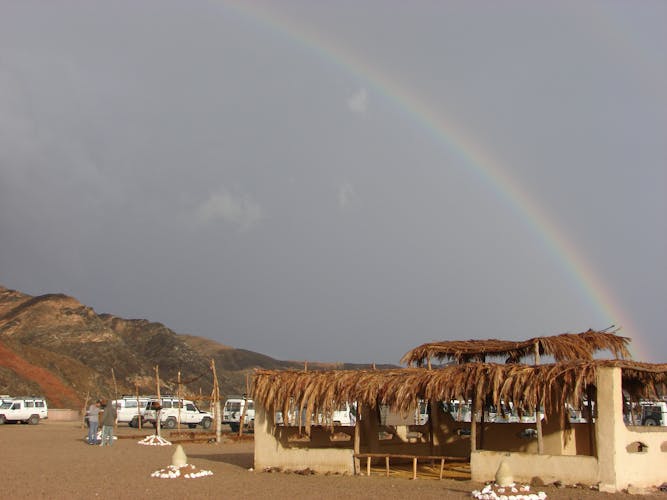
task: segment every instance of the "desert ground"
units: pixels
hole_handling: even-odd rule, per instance
[[[443,479],[420,477],[415,481],[400,473],[388,478],[379,472],[370,477],[253,471],[253,441],[249,439],[239,441],[227,435],[221,443],[182,443],[189,463],[199,468],[212,471],[214,475],[195,479],[163,479],[151,477],[151,473],[169,466],[176,446],[142,446],[137,444],[140,439],[152,433],[152,429],[137,430],[121,425],[117,432],[119,437],[112,447],[91,446],[85,443],[86,430],[77,422],[43,421],[37,426],[8,424],[0,426],[0,448],[3,458],[1,475],[5,498],[64,498],[131,498],[135,499],[176,498],[300,498],[337,499],[346,498],[385,499],[389,498],[462,499],[470,498],[472,490],[484,486],[467,480]],[[588,489],[566,487],[560,488],[550,485],[532,489],[545,491],[550,499],[610,499],[631,496],[623,493],[612,495]],[[643,498],[659,498],[667,500],[667,493],[657,493]],[[170,431],[165,431],[162,435],[170,440]]]

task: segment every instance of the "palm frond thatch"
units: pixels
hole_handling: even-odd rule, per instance
[[[632,358],[628,349],[630,338],[617,335],[618,330],[610,331],[594,331],[590,329],[585,332],[575,334],[567,333],[551,336],[536,337],[523,341],[510,341],[493,339],[485,340],[451,341],[436,342],[423,344],[411,350],[402,357],[401,362],[411,366],[422,366],[431,359],[436,359],[440,361],[454,361],[458,363],[464,363],[474,361],[484,361],[489,357],[502,357],[507,358],[507,362],[516,363],[523,359],[534,355],[536,345],[541,355],[551,355],[556,362],[572,360],[591,360],[596,352],[607,350],[611,352],[615,359]]]
[[[619,360],[579,360],[540,365],[477,363],[451,365],[435,370],[412,368],[385,370],[284,371],[258,370],[254,374],[252,391],[254,400],[269,411],[282,411],[285,416],[292,408],[307,408],[307,414],[328,413],[341,403],[355,401],[359,404],[375,407],[379,404],[385,404],[404,414],[416,407],[420,399],[442,401],[457,399],[482,401],[490,400],[497,405],[502,401],[511,402],[518,408],[534,408],[540,404],[549,412],[567,402],[579,407],[587,386],[594,385],[598,368],[609,366],[622,368],[624,388],[637,397],[654,398],[667,392],[667,364],[653,364]],[[306,433],[310,432],[310,420],[305,423]]]

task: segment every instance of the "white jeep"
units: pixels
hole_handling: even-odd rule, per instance
[[[40,420],[48,418],[48,407],[45,399],[40,397],[16,397],[9,399],[3,399],[0,408],[0,425],[9,422],[17,422],[26,423],[34,425],[38,424]]]
[[[253,427],[255,416],[254,401],[251,399],[245,398],[241,396],[232,396],[225,401],[222,413],[222,423],[230,425],[233,432],[239,431],[241,417],[244,413],[245,409],[244,422],[244,427]]]
[[[117,423],[127,423],[131,427],[138,427],[138,419],[143,417],[147,403],[152,399],[148,396],[123,396],[122,399],[112,401],[112,404],[116,407],[117,413]]]
[[[213,421],[213,415],[208,412],[200,410],[193,401],[174,398],[161,398],[161,400],[154,399],[148,402],[144,413],[144,421],[155,426],[157,425],[157,415],[159,412],[160,426],[169,429],[177,428],[178,423],[188,425],[189,428],[194,428],[199,424],[205,429],[211,428]]]

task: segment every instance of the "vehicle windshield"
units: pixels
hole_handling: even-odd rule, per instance
[[[236,411],[240,411],[241,407],[241,403],[239,402],[227,402],[224,409],[227,411],[236,412]]]

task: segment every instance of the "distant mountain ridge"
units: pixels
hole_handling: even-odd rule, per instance
[[[152,394],[156,392],[155,366],[159,367],[161,393],[176,393],[178,389],[178,376],[181,372],[181,394],[210,396],[213,385],[211,360],[215,361],[221,395],[245,393],[247,381],[254,368],[280,369],[304,367],[302,362],[281,361],[253,351],[238,349],[205,338],[175,333],[163,324],[140,319],[125,319],[108,314],[99,314],[72,297],[62,294],[29,295],[0,286],[0,394],[40,394],[45,396],[52,407],[80,408],[86,397],[113,397],[117,394]],[[309,363],[309,368],[363,368],[369,365]]]

